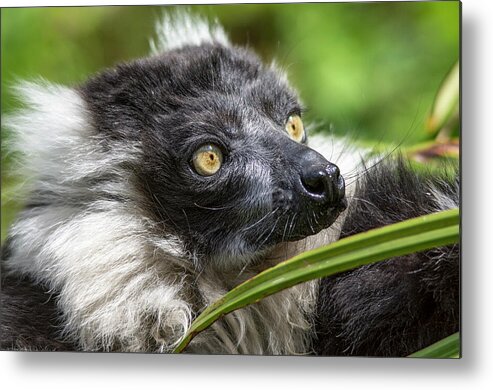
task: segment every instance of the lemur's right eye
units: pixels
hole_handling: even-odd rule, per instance
[[[211,144],[203,145],[196,150],[193,156],[192,161],[193,167],[198,174],[204,176],[210,176],[215,174],[221,168],[223,160],[223,156],[221,150],[215,145]]]

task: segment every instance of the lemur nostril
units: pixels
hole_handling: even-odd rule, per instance
[[[316,195],[323,195],[326,191],[326,173],[322,170],[313,170],[315,171],[308,172],[302,177],[302,181],[305,188],[309,193]]]
[[[335,204],[341,200],[344,196],[344,182],[337,166],[329,163],[328,165],[322,166],[318,165],[305,167],[301,177],[302,184],[307,195],[319,202],[324,202],[328,204]]]

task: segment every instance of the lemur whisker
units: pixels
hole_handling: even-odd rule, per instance
[[[266,214],[258,220],[250,225],[240,230],[242,232],[248,231],[249,230],[256,226],[270,216],[276,213],[279,208],[277,207]]]
[[[196,203],[194,203],[195,206],[202,209],[214,211],[218,211],[222,210],[231,209],[235,207],[234,205],[219,207],[215,207],[203,206]]]
[[[362,171],[360,171],[356,168],[349,172],[349,176],[347,173],[345,176],[346,181],[346,185],[351,185],[360,178],[367,174],[371,170],[379,165],[391,157],[394,153],[400,149],[406,140],[411,134],[416,123],[419,111],[419,105],[415,112],[413,120],[411,124],[404,135],[398,143],[388,152],[374,164],[369,167],[366,167],[364,162],[362,159],[361,164],[366,168]],[[383,133],[379,142],[381,144],[383,137]],[[355,171],[357,172],[354,175],[350,174]]]
[[[260,248],[262,248],[265,243],[270,237],[274,231],[277,226],[278,223],[281,217],[279,216],[274,223],[272,228],[269,232],[266,237],[258,246]]]

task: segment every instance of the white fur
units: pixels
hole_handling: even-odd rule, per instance
[[[430,188],[430,196],[433,197],[437,205],[436,210],[432,211],[442,211],[457,208],[460,206],[458,197],[452,198],[447,194],[446,194],[435,186],[431,185]],[[460,194],[459,188],[456,188],[455,194]],[[458,184],[455,185],[458,186]]]
[[[112,349],[119,344],[123,350],[142,350],[149,335],[142,331],[149,315],[155,316],[154,337],[161,337],[160,349],[168,349],[186,330],[190,321],[190,309],[187,303],[179,298],[180,282],[176,282],[174,273],[170,282],[162,280],[157,275],[170,276],[169,263],[178,264],[184,261],[181,245],[176,239],[164,239],[152,233],[154,227],[139,208],[139,194],[130,186],[131,174],[121,168],[121,164],[139,157],[140,149],[138,144],[115,144],[110,152],[105,151],[97,134],[90,126],[83,100],[76,92],[68,88],[47,84],[24,83],[18,89],[28,107],[7,119],[6,127],[10,129],[13,137],[12,148],[23,155],[20,172],[29,176],[36,191],[51,191],[56,197],[49,205],[26,210],[11,230],[12,255],[6,265],[11,272],[30,275],[60,293],[59,304],[66,317],[65,336],[78,342],[85,349]],[[109,173],[113,174],[115,179],[109,183],[88,185],[88,180]],[[102,198],[102,194],[125,196],[129,201],[124,203]]]
[[[156,54],[166,51],[180,48],[190,45],[194,46],[206,43],[218,43],[225,46],[230,46],[229,41],[222,27],[216,21],[210,22],[203,17],[184,11],[176,11],[176,12],[163,14],[161,20],[157,22],[155,27],[157,39],[150,41],[151,53]]]

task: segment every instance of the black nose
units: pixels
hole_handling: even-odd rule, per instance
[[[340,174],[339,168],[335,165],[325,160],[325,163],[307,164],[302,168],[301,179],[305,194],[313,200],[330,206],[344,208],[346,204],[344,199],[345,193],[345,183],[343,178]]]

